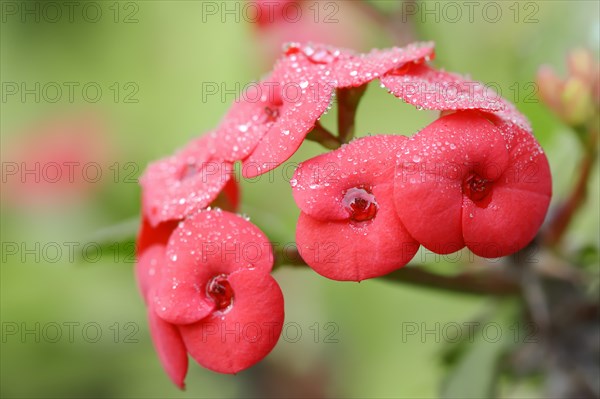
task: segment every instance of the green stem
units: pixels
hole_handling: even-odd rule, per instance
[[[341,141],[325,128],[318,122],[316,122],[315,126],[308,134],[305,139],[316,142],[320,144],[325,148],[333,150],[339,148],[341,145]]]
[[[366,90],[367,85],[363,85],[363,86],[352,88],[337,89],[338,109],[338,131],[339,141],[343,143],[348,143],[354,137],[355,129],[355,120],[357,108],[361,98]]]

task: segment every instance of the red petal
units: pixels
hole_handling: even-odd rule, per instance
[[[308,133],[313,129],[316,122],[327,109],[334,89],[328,85],[314,85],[307,90],[315,90],[319,94],[312,94],[305,90],[300,101],[294,104],[285,104],[281,110],[282,114],[257,146],[252,154],[244,161],[242,173],[248,179],[265,173],[279,166],[293,155],[300,146]]]
[[[248,85],[247,89],[234,102],[224,117],[217,130],[212,133],[217,154],[223,159],[232,162],[245,159],[255,148],[258,143],[270,129],[272,122],[266,122],[265,109],[273,100],[276,95],[275,90],[280,90],[280,83],[271,79]]]
[[[213,159],[211,153],[213,149],[211,136],[205,136],[192,142],[185,148],[177,154],[150,164],[140,180],[143,190],[143,210],[150,223],[155,226],[161,222],[182,218],[193,212],[206,207],[216,198],[232,175],[233,171],[232,164]]]
[[[313,158],[301,163],[297,169],[291,182],[295,201],[299,208],[308,215],[320,220],[341,220],[348,219],[348,213],[344,207],[342,201],[345,192],[350,188],[364,186],[374,186],[382,182],[391,181],[396,162],[395,157],[397,152],[406,140],[405,136],[379,135],[357,139],[339,149]]]
[[[212,277],[222,274],[228,275],[238,270],[253,269],[268,273],[272,268],[273,258],[271,246],[266,236],[255,226],[241,217],[227,212],[218,211],[204,211],[193,215],[183,221],[171,236],[166,250],[167,264],[156,297],[156,310],[160,317],[175,324],[186,324],[195,322],[207,316],[215,307],[213,300],[206,295],[206,286]]]
[[[402,222],[408,231],[421,245],[434,252],[442,254],[452,253],[464,247],[461,224],[462,204],[461,206],[462,196],[461,185],[458,181],[444,178],[430,173],[417,173],[413,178],[411,169],[403,168],[404,172],[399,172],[396,177],[395,190],[395,204],[396,210]]]
[[[277,167],[291,157],[299,147],[308,133],[312,130],[316,122],[329,107],[333,95],[334,83],[327,73],[327,68],[323,65],[315,66],[304,57],[294,54],[278,62],[272,78],[277,80],[281,86],[281,97],[283,104],[279,110],[279,118],[272,124],[267,132],[251,154],[244,162],[242,173],[244,177],[251,178],[267,172]]]
[[[540,145],[530,133],[521,129],[518,124],[506,123],[499,123],[509,150],[509,164],[502,175],[494,183],[491,201],[485,208],[478,207],[472,202],[466,199],[463,217],[463,233],[468,247],[476,254],[487,257],[497,257],[511,254],[525,247],[535,236],[543,222],[549,205],[552,191],[552,181],[548,161]]]
[[[391,70],[403,67],[407,63],[428,60],[433,57],[434,51],[434,46],[433,42],[427,42],[423,43],[414,43],[402,48],[395,47],[381,50],[375,49],[366,54],[362,54],[340,62],[336,62],[333,66],[333,75],[337,81],[336,86],[341,88],[348,87],[358,87],[384,75]]]
[[[146,304],[148,304],[148,296],[149,290],[157,284],[161,270],[165,264],[165,246],[156,244],[149,247],[139,256],[135,268],[136,278],[141,293]]]
[[[506,102],[491,89],[479,82],[472,81],[459,75],[433,69],[425,64],[414,64],[405,71],[387,74],[381,78],[381,83],[394,95],[415,106],[423,109],[440,110],[461,110],[476,109],[494,111],[502,110],[505,106]]]
[[[236,373],[250,367],[265,357],[273,348],[277,342],[283,326],[284,314],[283,295],[277,283],[270,275],[258,270],[241,270],[231,274],[228,280],[234,292],[233,306],[224,312],[215,312],[208,317],[196,323],[180,327],[183,338],[191,356],[201,365],[216,372],[225,373]]]
[[[462,188],[463,180],[468,174],[475,172],[486,179],[495,180],[506,168],[508,155],[506,149],[506,144],[500,131],[488,120],[475,112],[459,112],[438,119],[407,141],[398,159],[398,167],[395,180],[395,202],[397,212],[409,233],[424,246],[434,252],[445,254],[461,249],[464,245],[462,233]]]
[[[512,254],[523,248],[532,241],[543,222],[550,200],[549,196],[518,189],[512,189],[507,186],[494,187],[490,203],[484,208],[478,206],[471,201],[465,198],[463,218],[463,232],[466,245],[472,252],[480,256],[493,258]]]
[[[339,221],[324,221],[318,220],[302,212],[298,221],[296,233],[296,241],[301,255],[305,262],[319,274],[334,280],[357,281],[384,275],[403,266],[410,261],[418,250],[419,245],[408,233],[396,215],[392,201],[392,184],[375,186],[373,193],[378,200],[379,208],[377,215],[372,220],[361,222]]]
[[[178,221],[170,221],[159,224],[155,227],[151,226],[147,218],[142,215],[142,222],[136,246],[136,254],[138,255],[143,254],[146,249],[152,245],[157,244],[166,245],[170,236],[179,223]]]
[[[148,312],[150,331],[154,345],[159,357],[161,364],[174,384],[181,389],[185,388],[184,380],[188,369],[188,361],[187,352],[178,327],[163,320],[149,307]]]

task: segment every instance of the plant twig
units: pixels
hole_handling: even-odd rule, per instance
[[[380,281],[388,281],[412,284],[418,286],[441,289],[449,291],[471,294],[503,296],[519,294],[520,290],[520,286],[517,280],[510,274],[503,270],[497,270],[482,272],[466,272],[452,276],[445,276],[430,272],[422,265],[410,265],[379,278]],[[289,248],[285,249],[276,249],[275,260],[275,269],[285,265],[293,267],[307,267],[307,265],[295,248]]]
[[[586,146],[578,180],[568,199],[560,208],[544,234],[543,242],[551,247],[557,245],[561,240],[569,226],[574,216],[586,199],[588,182],[596,160],[598,155],[598,131],[592,130],[589,135],[589,141],[587,146]]]
[[[328,149],[336,149],[340,147],[341,143],[337,137],[336,137],[318,122],[316,122],[314,128],[310,131],[305,139],[316,142],[320,144],[324,147]]]
[[[364,86],[349,88],[337,89],[338,109],[338,135],[340,143],[348,143],[354,137],[355,129],[355,120],[357,108],[361,98],[366,90],[367,85],[362,85]]]

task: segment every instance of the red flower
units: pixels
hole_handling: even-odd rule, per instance
[[[214,140],[210,134],[194,140],[183,149],[174,155],[152,163],[148,167],[140,180],[143,191],[142,200],[143,213],[150,223],[155,226],[162,222],[173,220],[180,220],[190,214],[211,204],[224,189],[234,208],[238,205],[237,183],[232,179],[233,167],[231,162],[223,161],[216,153]]]
[[[273,258],[270,243],[260,230],[241,217],[222,211],[202,211],[183,220],[169,233],[169,227],[164,224],[153,230],[156,243],[145,247],[136,267],[137,278],[143,296],[147,304],[152,337],[162,364],[173,382],[182,388],[187,369],[187,352],[202,366],[221,373],[235,373],[251,366],[266,356],[276,344],[283,325],[284,310],[281,290],[270,274]]]
[[[219,154],[228,161],[244,160],[242,174],[246,177],[254,177],[272,170],[288,159],[295,152],[317,121],[328,108],[333,94],[333,86],[322,68],[312,68],[312,64],[304,57],[290,55],[279,60],[271,76],[263,81],[249,87],[233,105],[214,134]]]
[[[303,259],[318,273],[331,279],[358,281],[386,274],[405,265],[416,253],[419,245],[406,231],[395,212],[393,194],[393,178],[395,166],[395,155],[406,139],[402,136],[374,136],[356,140],[335,151],[315,157],[300,164],[291,182],[295,201],[302,211],[297,225],[296,240]]]
[[[417,43],[404,48],[395,48],[384,50],[375,50],[368,54],[357,55],[350,51],[323,45],[290,43],[286,49],[285,56],[281,58],[268,78],[248,88],[231,108],[214,134],[218,154],[227,161],[244,160],[242,172],[245,177],[254,177],[272,170],[291,157],[323,114],[330,106],[334,88],[356,87],[361,86],[392,70],[403,67],[406,63],[417,62],[433,57],[433,45],[429,43]]]
[[[514,106],[481,83],[468,80],[458,75],[436,70],[424,64],[419,65],[411,64],[404,69],[382,77],[381,82],[392,94],[420,108],[444,111],[442,117],[411,138],[398,158],[399,166],[396,176],[395,196],[397,211],[409,232],[426,248],[439,253],[451,253],[466,246],[479,256],[493,257],[507,255],[524,247],[532,240],[544,219],[551,197],[551,179],[548,162],[541,148],[531,133],[529,122]],[[464,111],[448,116],[448,111]]]
[[[398,156],[398,168],[395,180],[395,202],[397,212],[410,234],[425,247],[437,253],[451,253],[466,246],[475,254],[486,257],[499,257],[515,252],[524,247],[533,239],[543,221],[550,201],[551,191],[551,180],[548,162],[540,146],[531,134],[509,119],[476,111],[462,111],[440,118],[409,139]]]

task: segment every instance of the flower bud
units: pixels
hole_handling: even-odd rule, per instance
[[[594,107],[591,90],[590,86],[580,78],[572,75],[565,83],[561,95],[561,112],[564,120],[571,125],[577,126],[586,122],[593,115]]]
[[[555,72],[550,66],[542,65],[538,71],[536,80],[539,88],[539,92],[542,99],[555,113],[561,113],[561,94],[563,83],[561,79],[557,76]]]
[[[567,57],[567,64],[570,75],[577,76],[586,82],[591,83],[598,78],[597,71],[598,73],[598,64],[594,62],[593,54],[589,50],[582,48],[576,48],[569,53]]]

